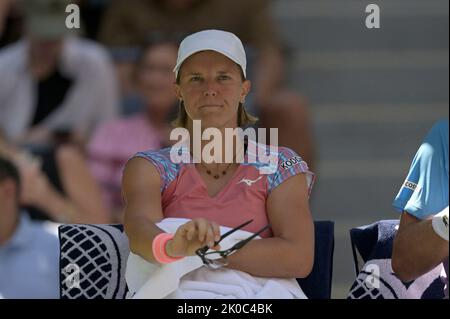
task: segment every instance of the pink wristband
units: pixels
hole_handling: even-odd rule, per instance
[[[156,261],[162,264],[166,264],[171,263],[183,258],[184,257],[172,257],[167,254],[166,249],[166,245],[168,241],[172,239],[175,235],[168,233],[159,233],[153,240],[152,245],[152,249],[154,257]]]

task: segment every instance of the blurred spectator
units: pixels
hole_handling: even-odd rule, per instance
[[[72,31],[65,26],[65,9],[70,0],[22,0],[25,16],[26,36],[16,43],[4,48],[0,52],[0,126],[9,138],[16,141],[47,144],[55,131],[64,132],[84,139],[99,121],[112,119],[117,113],[117,87],[112,66],[105,50],[95,43],[75,37],[69,36]]]
[[[265,0],[226,1],[220,0],[131,0],[127,1],[113,0],[105,15],[99,36],[100,41],[112,48],[116,49],[122,47],[135,47],[146,40],[154,32],[191,33],[206,29],[219,29],[232,32],[241,38],[250,56],[250,63],[253,49],[256,54],[255,65],[248,68],[257,72],[253,77],[250,73],[249,79],[253,82],[254,95],[247,98],[246,109],[260,117],[262,127],[277,127],[279,131],[279,143],[294,149],[313,167],[314,165],[311,125],[305,101],[296,94],[283,87],[283,58],[281,50],[281,43],[270,15],[269,1]],[[127,83],[123,74],[124,68],[122,64],[121,71],[122,83]]]
[[[10,43],[17,41],[20,37],[22,30],[22,16],[21,16],[17,0],[1,0],[0,3],[0,48]]]
[[[33,155],[10,144],[0,135],[0,156],[13,161],[18,168],[22,179],[22,189],[20,197],[20,205],[27,208],[27,211],[33,219],[49,219],[55,221],[67,223],[109,223],[108,214],[101,200],[101,191],[91,175],[85,159],[76,147],[68,145],[61,146],[54,151],[42,152],[43,156],[39,157]]]
[[[170,41],[150,44],[143,49],[136,66],[135,76],[138,89],[144,102],[144,109],[140,112],[129,117],[112,121],[104,124],[99,127],[88,146],[88,150],[92,172],[103,188],[108,205],[115,213],[115,221],[120,222],[122,217],[121,211],[122,207],[121,188],[122,170],[128,159],[137,152],[142,150],[159,149],[169,144],[170,116],[175,117],[177,109],[177,100],[173,90],[173,85],[175,78],[173,71],[177,57],[177,44]]]
[[[80,8],[81,18],[83,23],[84,29],[84,36],[90,39],[96,40],[98,32],[103,15],[106,8],[110,4],[111,0],[76,0],[72,3],[77,3]]]
[[[17,41],[23,35],[23,13],[21,9],[20,2],[24,0],[0,0],[0,48],[6,45]],[[82,32],[84,37],[94,40],[97,38],[98,31],[103,14],[106,8],[109,4],[111,0],[73,0],[69,2],[79,5],[83,28]]]
[[[57,233],[44,223],[33,221],[19,208],[20,187],[21,183],[18,171],[12,163],[0,157],[0,294],[1,298],[59,298],[59,244]]]

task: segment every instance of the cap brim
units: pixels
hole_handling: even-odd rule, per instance
[[[178,76],[178,72],[181,66],[188,58],[197,53],[204,51],[214,51],[219,53],[225,56],[240,66],[242,71],[244,75],[245,78],[246,76],[246,72],[242,67],[237,59],[235,58],[229,53],[222,49],[219,49],[215,47],[209,46],[210,47],[205,47],[194,50],[193,50],[187,54],[186,55],[183,59],[179,61],[173,70],[173,72],[177,74]]]

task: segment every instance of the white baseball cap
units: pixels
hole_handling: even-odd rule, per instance
[[[178,72],[183,62],[189,57],[198,52],[209,50],[215,51],[224,55],[239,65],[243,72],[245,78],[246,76],[246,54],[241,40],[235,35],[229,32],[218,30],[205,30],[190,35],[183,39],[179,47],[177,61],[176,65],[173,71],[175,72],[176,77],[178,77]]]

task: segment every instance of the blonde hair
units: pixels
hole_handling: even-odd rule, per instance
[[[252,125],[256,123],[259,119],[248,112],[247,112],[243,104],[239,102],[238,113],[238,124],[237,122],[238,127],[244,127],[248,125]],[[189,117],[185,109],[184,102],[180,100],[178,116],[177,117],[172,123],[173,127],[178,127],[187,128],[188,124]]]

